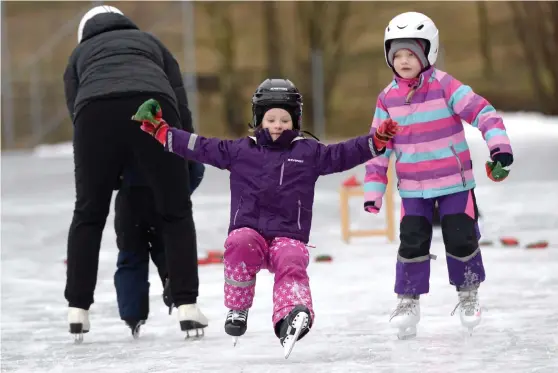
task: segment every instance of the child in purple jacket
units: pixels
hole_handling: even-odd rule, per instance
[[[327,146],[301,136],[302,97],[298,90],[289,80],[267,79],[257,89],[252,99],[253,123],[254,136],[233,140],[207,138],[167,126],[156,101],[151,100],[142,105],[133,119],[143,122],[141,129],[152,135],[170,151],[180,156],[230,171],[231,202],[229,235],[225,243],[224,261],[225,283],[225,305],[229,310],[225,323],[225,331],[235,340],[246,332],[248,313],[254,299],[256,275],[264,267],[275,274],[273,297],[274,310],[272,319],[275,333],[284,348],[285,358],[289,355],[296,341],[309,332],[314,319],[314,315],[307,271],[309,254],[306,246],[310,233],[315,184],[319,176],[349,170],[384,152],[386,143],[393,137],[397,129],[396,125],[380,128],[375,135],[361,136],[342,143]]]

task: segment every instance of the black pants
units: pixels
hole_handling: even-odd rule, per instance
[[[163,147],[149,135],[140,130],[139,123],[132,121],[131,117],[146,99],[155,98],[159,100],[166,120],[172,126],[178,125],[179,119],[176,109],[159,96],[145,95],[114,97],[90,102],[80,112],[75,121],[74,140],[74,149],[76,200],[73,218],[69,231],[67,263],[67,279],[65,295],[70,307],[88,309],[94,301],[93,296],[97,278],[99,254],[102,235],[109,209],[113,190],[123,169],[135,160],[154,193],[157,210],[161,216],[161,229],[167,257],[167,265],[171,287],[171,295],[177,306],[196,302],[199,287],[195,228],[192,215],[192,204],[188,193],[184,193],[189,183],[189,175],[181,157],[165,151]]]

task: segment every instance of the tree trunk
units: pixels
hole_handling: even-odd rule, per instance
[[[346,49],[344,42],[345,33],[350,13],[351,2],[325,2],[297,2],[296,7],[297,21],[300,27],[300,38],[297,42],[296,66],[303,74],[297,74],[297,84],[303,93],[304,97],[304,118],[305,127],[311,131],[315,130],[314,123],[314,104],[313,100],[315,94],[323,94],[325,115],[326,119],[330,111],[330,100],[338,79]],[[324,77],[324,92],[312,92],[312,80],[313,76],[312,55],[316,51],[320,51],[323,59]]]
[[[558,11],[554,3],[532,2],[527,3],[521,2],[508,2],[514,18],[515,30],[523,48],[525,60],[528,67],[535,95],[540,104],[541,111],[547,114],[558,114],[558,103],[555,97],[558,93],[558,69],[555,62],[558,57],[558,51],[556,37],[556,24]],[[552,7],[546,8],[547,3]]]
[[[222,99],[223,111],[224,117],[229,134],[236,137],[244,135],[247,127],[244,120],[239,86],[236,62],[236,47],[237,41],[235,29],[230,16],[230,9],[229,4],[223,3],[207,3],[199,3],[205,5],[208,13],[211,17],[215,49],[219,51],[220,57],[219,79],[220,81],[220,94]]]
[[[266,37],[264,39],[264,45],[267,57],[267,78],[278,78],[283,77],[279,50],[281,45],[281,35],[276,16],[277,6],[275,2],[271,1],[263,1],[261,4],[263,8],[263,18],[264,20]]]
[[[492,56],[491,52],[490,33],[490,28],[488,14],[486,4],[484,1],[477,1],[477,11],[479,23],[479,45],[480,53],[482,57],[483,61],[483,72],[484,78],[488,80],[492,78],[494,72]]]

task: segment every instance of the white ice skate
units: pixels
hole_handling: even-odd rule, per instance
[[[398,339],[403,340],[410,339],[416,337],[416,327],[420,320],[420,305],[418,297],[406,296],[399,296],[400,301],[395,310],[392,314],[390,320],[390,324],[394,327],[398,329]]]
[[[80,308],[70,307],[69,306],[68,313],[69,332],[74,335],[74,342],[78,344],[83,341],[83,334],[89,332],[90,327],[89,316],[89,311]]]
[[[471,289],[469,290],[461,290],[458,292],[459,302],[454,309],[451,315],[454,315],[455,311],[459,308],[460,319],[463,326],[468,329],[469,332],[472,336],[473,329],[480,324],[482,316],[482,311],[479,300],[478,295],[478,289]]]
[[[198,307],[197,304],[185,304],[178,307],[178,316],[180,324],[181,330],[186,332],[186,339],[191,338],[200,338],[204,336],[204,328],[208,326],[208,320]],[[190,336],[190,331],[192,331],[195,330],[195,335]]]

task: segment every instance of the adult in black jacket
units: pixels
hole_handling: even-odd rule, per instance
[[[162,234],[167,256],[171,295],[177,308],[181,329],[185,331],[203,329],[209,323],[196,305],[199,283],[198,276],[196,239],[189,193],[184,193],[189,183],[188,171],[180,157],[165,151],[137,126],[131,117],[146,99],[155,98],[160,102],[169,125],[193,131],[187,100],[179,67],[173,56],[157,38],[142,31],[116,8],[108,6],[99,6],[90,10],[81,20],[78,31],[78,44],[70,57],[64,76],[65,91],[68,109],[74,124],[74,149],[76,200],[68,241],[66,297],[69,303],[68,319],[71,333],[76,334],[76,340],[81,340],[83,333],[89,331],[89,307],[94,301],[93,296],[96,283],[102,234],[109,211],[112,194],[122,171],[132,164],[140,165],[142,173],[154,193],[156,206],[162,221]]]

